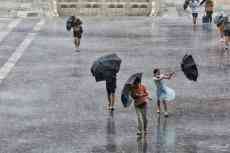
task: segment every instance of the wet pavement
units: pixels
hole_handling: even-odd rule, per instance
[[[80,54],[75,52],[71,37],[72,33],[66,31],[64,19],[46,19],[46,23],[9,75],[0,85],[0,152],[9,153],[112,153],[228,153],[230,149],[230,129],[230,106],[229,102],[230,96],[229,90],[230,62],[230,54],[222,49],[215,26],[204,30],[200,24],[195,30],[191,25],[190,18],[183,17],[154,19],[149,17],[84,17],[84,32]],[[136,72],[144,72],[143,82],[149,90],[154,100],[148,104],[148,118],[149,122],[148,133],[145,138],[136,136],[136,115],[133,106],[127,109],[123,108],[120,101],[120,93],[123,85],[129,76]],[[105,82],[96,83],[90,72],[91,64],[96,58],[109,53],[117,53],[123,60],[121,70],[118,76],[117,101],[115,110],[112,115],[106,109]],[[177,96],[175,101],[169,103],[169,109],[170,117],[166,119],[162,116],[158,116],[155,111],[155,88],[151,79],[153,67],[157,67],[165,71],[177,71],[176,79],[165,82],[176,91]],[[10,55],[25,38],[25,36],[38,21],[24,19],[0,44],[1,57],[0,61],[2,67]],[[198,65],[200,74],[197,82],[188,81],[180,70],[180,62],[185,53],[192,53]],[[3,26],[8,25],[4,22]]]

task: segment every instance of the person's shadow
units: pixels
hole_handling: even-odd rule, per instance
[[[110,113],[107,120],[106,135],[106,143],[107,141],[106,147],[106,151],[111,152],[112,152],[112,153],[117,151],[117,147],[115,139],[116,137],[116,127],[114,117],[114,112],[112,111],[110,112],[108,113]]]

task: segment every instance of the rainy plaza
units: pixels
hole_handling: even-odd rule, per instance
[[[0,153],[230,153],[230,49],[226,51],[220,41],[219,33],[215,24],[204,25],[201,20],[204,13],[203,7],[200,7],[200,13],[198,17],[198,25],[193,28],[191,10],[183,10],[184,0],[109,0],[49,0],[45,1],[39,0],[35,1],[23,0],[0,0],[0,119]],[[147,116],[148,122],[147,135],[137,136],[137,116],[133,103],[128,107],[124,107],[121,98],[123,88],[129,77],[136,73],[142,73],[142,83],[147,89],[151,98],[147,105]],[[91,69],[96,60],[109,54],[116,54],[121,61],[119,71],[117,75],[117,84],[114,111],[107,110],[108,101],[105,81],[96,82]],[[165,80],[165,84],[175,91],[175,99],[168,102],[168,117],[157,113],[157,106],[156,87],[153,80],[153,68],[159,68],[163,73],[170,72],[176,72],[175,76],[169,80]],[[81,18],[83,30],[79,52],[76,52],[73,41],[73,32],[66,30],[66,21],[71,14]],[[182,58],[187,54],[191,54],[196,64],[199,73],[196,81],[189,80],[181,69]],[[215,16],[220,10],[230,15],[230,3],[226,0],[215,0]]]

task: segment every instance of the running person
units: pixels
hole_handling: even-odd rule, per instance
[[[73,30],[74,42],[76,50],[77,51],[79,52],[80,50],[79,51],[81,37],[82,37],[83,30],[82,25],[82,21],[78,18],[74,18],[73,25]]]

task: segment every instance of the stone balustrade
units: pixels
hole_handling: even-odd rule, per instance
[[[58,14],[62,16],[75,15],[84,15],[95,16],[99,15],[108,16],[121,16],[125,15],[132,16],[145,16],[150,15],[150,14],[152,10],[152,1],[150,0],[58,0],[57,2],[57,6]]]

